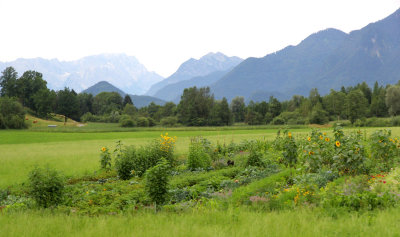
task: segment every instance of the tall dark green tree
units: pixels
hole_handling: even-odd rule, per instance
[[[366,116],[368,112],[368,101],[361,90],[357,89],[358,90],[353,90],[347,95],[346,100],[346,105],[347,115],[351,122],[352,123],[354,123],[357,119],[362,118]]]
[[[77,119],[79,115],[79,101],[76,92],[73,90],[68,89],[70,88],[66,88],[63,90],[61,90],[57,92],[57,102],[56,100],[57,107],[56,112],[59,114],[64,115],[65,120],[63,121],[66,123],[68,117],[73,119]]]
[[[122,109],[123,100],[120,94],[116,92],[102,92],[100,93],[94,97],[93,102],[93,112],[98,115],[102,115],[109,114],[114,111],[121,111]]]
[[[123,106],[124,108],[126,104],[129,104],[133,105],[133,103],[130,96],[129,95],[125,95],[123,102]]]
[[[54,111],[54,107],[55,109],[57,95],[55,91],[50,91],[50,90],[46,88],[47,89],[42,88],[44,89],[41,89],[32,96],[36,114],[41,117],[43,117],[48,118],[49,114]]]
[[[208,87],[198,89],[196,86],[191,88],[186,88],[181,96],[181,100],[178,106],[178,118],[181,123],[185,125],[192,126],[201,126],[206,125],[210,111],[212,107],[214,101],[214,97],[210,93],[210,88]]]
[[[245,106],[244,97],[237,97],[233,98],[230,105],[233,117],[234,122],[243,122],[245,119],[246,110]]]
[[[400,86],[396,85],[392,85],[387,89],[386,96],[386,104],[389,109],[389,114],[393,116],[399,115],[400,113]]]
[[[378,82],[375,82],[372,94],[372,96],[370,108],[370,112],[371,116],[380,117],[384,117],[388,115],[388,109],[385,102],[386,92],[385,88],[381,86],[378,85]]]
[[[282,109],[281,103],[274,97],[272,96],[270,96],[269,101],[269,111],[273,116],[274,117],[278,116],[282,111],[281,109]]]
[[[2,75],[0,77],[0,88],[1,86],[0,94],[1,96],[16,97],[17,97],[17,82],[18,74],[13,67],[7,67],[2,73]]]
[[[42,74],[38,72],[34,71],[27,71],[23,73],[23,74],[17,81],[17,94],[23,106],[26,106],[34,110],[36,110],[34,101],[33,100],[33,95],[42,89],[47,89],[47,83],[43,78]]]

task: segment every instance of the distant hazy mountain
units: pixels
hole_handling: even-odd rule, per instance
[[[215,83],[211,88],[217,98],[224,96],[230,99],[236,96],[243,96],[248,99],[255,93],[263,93],[267,94],[280,93],[280,99],[289,99],[293,94],[308,95],[311,88],[318,88],[322,94],[329,92],[329,88],[339,89],[342,85],[346,86],[353,85],[365,81],[371,86],[376,80],[382,84],[395,83],[400,79],[400,9],[388,17],[349,34],[333,29],[327,29],[311,35],[296,46],[289,46],[280,51],[261,58],[248,58]]]
[[[191,79],[182,81],[167,85],[159,90],[157,92],[154,96],[158,98],[160,98],[167,101],[172,101],[176,103],[178,103],[182,94],[184,89],[187,88],[196,86],[197,88],[202,87],[209,86],[217,81],[223,77],[228,71],[215,71],[205,76],[201,76],[192,78]]]
[[[234,67],[239,64],[243,59],[236,57],[229,57],[223,54],[218,52],[219,53],[210,53],[202,57],[198,60],[192,58],[181,64],[177,71],[169,77],[153,85],[146,94],[149,95],[155,95],[159,90],[167,85],[190,79],[196,77],[205,76],[213,72],[220,71],[225,71],[230,69]]]
[[[21,76],[24,71],[31,70],[35,70],[42,73],[44,78],[48,83],[49,88],[57,90],[67,87],[71,88],[79,92],[100,81],[107,81],[123,89],[128,93],[137,94],[142,94],[148,90],[152,84],[156,83],[164,79],[154,72],[150,72],[134,57],[123,54],[101,54],[103,55],[90,56],[74,61],[59,61],[56,59],[49,60],[40,58],[30,59],[18,59],[14,61],[5,63],[0,63],[0,71],[4,70],[7,66],[13,66]]]
[[[121,90],[108,82],[104,81],[101,81],[81,92],[91,94],[95,96],[100,93],[103,92],[115,92],[119,93],[122,97],[125,97],[126,93]],[[152,102],[159,105],[164,105],[166,102],[158,98],[152,97],[151,96],[135,95],[128,94],[131,98],[132,101],[137,108],[140,108],[148,105]]]
[[[115,86],[114,86],[108,82],[104,81],[101,81],[90,87],[82,91],[81,93],[86,93],[91,94],[94,96],[102,92],[116,92],[120,94],[121,96],[125,96],[127,94]]]

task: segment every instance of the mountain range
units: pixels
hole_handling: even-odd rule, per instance
[[[167,102],[157,98],[153,97],[144,95],[138,95],[126,94],[125,92],[106,81],[101,81],[81,92],[91,94],[94,96],[102,92],[115,92],[119,93],[122,97],[129,95],[135,107],[140,108],[146,106],[147,106],[152,102],[153,102],[158,105],[163,105]]]
[[[229,57],[219,52],[215,53],[210,53],[204,56],[197,60],[192,58],[181,64],[177,71],[167,78],[155,84],[147,91],[147,95],[157,96],[157,93],[164,87],[168,85],[180,82],[191,79],[197,77],[201,77],[217,71],[226,71],[231,69],[244,60],[240,58],[233,56],[234,57]],[[175,96],[169,96],[168,99],[174,100]],[[165,94],[165,92],[160,92],[161,94]]]
[[[382,85],[396,83],[400,78],[400,9],[384,19],[370,24],[359,30],[352,31],[348,34],[335,29],[329,29],[318,32],[309,36],[296,46],[289,46],[277,52],[261,58],[248,58],[225,75],[215,83],[211,85],[211,90],[217,98],[226,97],[230,99],[236,96],[250,97],[255,93],[280,93],[279,99],[289,99],[293,94],[308,95],[311,88],[318,88],[321,94],[328,93],[330,89],[338,89],[342,86],[353,86],[364,81],[371,86],[377,81]]]
[[[156,96],[164,101],[179,102],[180,96],[185,88],[195,86],[200,87],[209,86],[216,99],[225,97],[229,100],[237,96],[243,96],[247,101],[252,100],[256,101],[267,100],[271,95],[281,100],[288,99],[296,94],[307,96],[311,88],[317,88],[321,94],[328,93],[330,89],[338,89],[342,86],[353,86],[364,81],[371,86],[377,81],[380,85],[393,84],[400,80],[400,9],[382,20],[369,24],[361,29],[346,33],[336,29],[326,29],[312,34],[295,46],[288,46],[283,49],[260,58],[251,57],[244,60],[237,57],[229,57],[221,53],[210,53],[198,59],[190,59],[181,64],[175,73],[165,79],[153,72],[149,72],[136,58],[120,54],[90,56],[76,61],[66,62],[61,62],[57,60],[33,59],[21,59],[8,63],[0,63],[0,71],[7,66],[14,66],[19,73],[28,70],[35,70],[42,72],[51,89],[61,89],[66,86],[74,89],[79,92],[100,81],[106,81],[124,90],[128,94],[144,94],[155,97],[147,98],[154,100]],[[101,91],[101,84],[94,88]]]
[[[101,54],[99,55],[90,56],[74,61],[60,61],[56,59],[47,60],[42,58],[26,59],[20,59],[10,62],[0,62],[0,71],[3,71],[6,67],[11,66],[15,68],[19,75],[28,70],[34,70],[42,73],[44,80],[46,80],[50,89],[58,90],[67,87],[79,92],[100,81],[107,81],[123,89],[128,93],[135,94],[143,94],[149,89],[151,85],[162,80],[164,78],[154,72],[149,72],[135,57],[122,54]]]

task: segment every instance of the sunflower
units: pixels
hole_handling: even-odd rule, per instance
[[[338,141],[336,141],[335,145],[337,146],[335,147],[340,147],[341,145],[342,144]]]
[[[307,140],[310,141],[311,141],[311,137],[308,137]]]
[[[290,138],[292,138],[292,135],[290,131],[288,134],[289,139]]]
[[[326,142],[329,142],[330,140],[327,136],[325,139]]]
[[[104,147],[102,147],[101,150],[103,152],[105,152],[107,149]]]
[[[309,151],[309,155],[313,155],[315,153],[313,151]]]
[[[319,137],[322,141],[323,137],[321,134]]]

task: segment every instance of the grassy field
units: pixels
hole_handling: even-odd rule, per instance
[[[4,187],[26,181],[27,173],[36,165],[42,165],[47,164],[60,170],[66,175],[80,175],[97,170],[99,166],[99,156],[101,147],[106,146],[110,148],[114,147],[116,141],[120,140],[126,145],[142,145],[153,139],[158,139],[163,132],[169,132],[170,136],[177,136],[177,155],[181,156],[187,153],[188,146],[191,137],[198,136],[202,136],[206,137],[212,141],[218,141],[222,143],[238,142],[244,139],[253,139],[258,138],[273,139],[276,135],[277,129],[266,128],[251,129],[245,128],[241,129],[235,128],[231,130],[224,128],[218,130],[214,128],[210,129],[173,129],[153,128],[149,130],[144,130],[121,132],[88,132],[88,129],[83,132],[70,132],[75,128],[64,128],[69,132],[51,132],[31,130],[10,130],[0,131],[0,187]],[[295,130],[299,134],[306,133],[310,129],[303,128]]]
[[[227,127],[217,128],[213,127],[205,128],[162,128],[138,129],[135,131],[127,130],[123,132],[111,132],[116,125],[110,124],[89,124],[88,126],[79,128],[71,126],[61,127],[60,130],[50,130],[51,132],[46,131],[47,127],[43,126],[26,130],[6,130],[0,131],[0,188],[24,182],[26,180],[28,172],[36,165],[48,165],[62,171],[65,175],[70,176],[82,175],[88,173],[92,173],[99,168],[99,160],[100,148],[103,146],[113,148],[116,141],[120,140],[126,145],[134,145],[139,146],[144,144],[153,139],[158,139],[161,133],[168,132],[170,136],[175,136],[178,138],[176,143],[177,149],[176,153],[181,157],[187,153],[188,146],[191,137],[198,136],[204,136],[214,142],[226,143],[230,143],[231,141],[238,142],[245,139],[274,139],[279,128],[263,127]],[[291,129],[294,136],[303,137],[312,130],[306,127]],[[400,136],[400,128],[390,128],[395,136]],[[367,134],[371,131],[376,130],[373,128],[362,129]],[[324,131],[332,131],[328,127]],[[78,133],[76,129],[81,129]]]
[[[400,218],[400,209],[396,208],[379,211],[359,213],[338,212],[332,213],[325,211],[309,209],[301,209],[267,212],[250,211],[244,208],[221,210],[217,207],[199,207],[195,209],[180,213],[161,212],[156,215],[151,210],[122,215],[103,215],[91,217],[47,211],[33,211],[0,213],[0,236],[247,236],[374,236],[378,233],[384,236],[400,236],[398,225]],[[60,126],[56,129],[50,128],[45,123],[27,130],[12,130],[0,131],[0,189],[25,182],[29,171],[36,165],[42,166],[46,164],[59,170],[68,176],[79,176],[92,173],[99,169],[99,156],[102,145],[112,148],[119,139],[126,145],[143,145],[153,139],[158,139],[161,133],[168,132],[170,136],[178,137],[176,154],[182,159],[187,155],[190,138],[196,136],[203,136],[214,142],[226,143],[237,142],[246,139],[274,139],[279,127],[261,127],[179,128],[122,129],[110,124],[89,124],[83,127],[69,126]],[[312,129],[305,127],[290,129],[296,138],[304,138]],[[396,137],[400,136],[400,128],[390,128]],[[368,136],[375,128],[360,129]],[[321,129],[330,133],[330,128]]]
[[[10,214],[6,216],[0,214],[0,236],[12,237],[31,236],[91,236],[95,237],[108,236],[240,236],[363,236],[400,236],[398,225],[400,218],[400,208],[368,213],[344,213],[337,217],[333,218],[325,213],[305,209],[277,212],[255,212],[239,209],[223,211],[213,210],[196,210],[192,212],[179,214],[173,213],[142,213],[134,215],[110,216],[103,216],[93,217],[72,215],[54,214],[47,212],[34,212]]]

